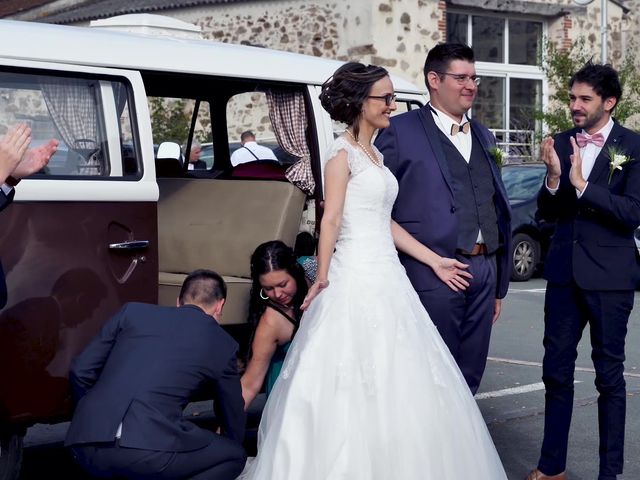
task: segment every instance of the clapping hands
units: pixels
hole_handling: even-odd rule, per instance
[[[541,144],[540,155],[541,159],[545,164],[547,168],[547,184],[549,188],[554,189],[558,187],[561,173],[561,167],[559,158],[554,148],[554,140],[550,137],[546,137]],[[569,179],[572,185],[580,191],[583,191],[586,185],[586,181],[583,176],[582,171],[582,161],[580,153],[580,149],[576,142],[575,138],[570,137],[570,141],[573,152],[570,157],[571,163],[571,168],[569,174]]]
[[[561,167],[559,158],[554,148],[554,139],[551,137],[545,137],[541,143],[540,152],[540,158],[547,168],[547,185],[553,189],[557,188],[559,184],[561,173]]]
[[[4,183],[7,177],[13,174],[13,173],[21,162],[26,152],[31,140],[31,129],[25,124],[19,124],[10,128],[4,136],[0,140],[0,183]]]
[[[586,181],[583,176],[582,171],[582,161],[580,153],[580,149],[574,137],[570,137],[570,142],[572,147],[573,153],[570,157],[571,163],[571,167],[569,175],[570,182],[576,189],[582,192],[586,186]]]
[[[57,149],[59,142],[54,139],[49,140],[48,142],[35,148],[28,149],[31,139],[31,129],[25,124],[19,124],[12,127],[0,140],[0,180],[3,184],[8,176],[12,176],[17,179],[21,179],[39,171],[46,166],[48,162]]]

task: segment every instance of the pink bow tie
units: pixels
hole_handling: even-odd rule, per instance
[[[588,144],[591,143],[600,148],[604,146],[605,141],[604,137],[601,133],[597,133],[593,135],[582,133],[576,133],[576,142],[580,148],[584,147]]]

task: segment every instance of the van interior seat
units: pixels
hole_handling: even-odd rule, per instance
[[[222,275],[228,287],[227,299],[221,320],[221,324],[242,324],[247,320],[251,284],[250,275],[250,256],[258,245],[269,240],[281,240],[292,247],[299,229],[305,198],[304,193],[288,182],[261,180],[239,180],[176,178],[157,178],[160,194],[158,205],[159,271],[159,304],[174,306],[182,283],[190,272],[202,268],[212,269]]]

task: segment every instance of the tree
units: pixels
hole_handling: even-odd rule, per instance
[[[546,76],[551,92],[548,106],[546,110],[536,112],[536,118],[542,120],[546,125],[548,134],[554,134],[573,127],[569,107],[569,81],[572,75],[594,57],[585,45],[585,40],[582,36],[567,50],[560,50],[554,42],[546,40],[544,48],[545,58],[542,68]],[[633,48],[628,48],[618,71],[623,89],[623,97],[614,110],[614,118],[622,124],[627,123],[632,116],[640,111],[640,75],[636,69],[636,55]]]
[[[149,102],[153,136],[153,140],[155,144],[169,141],[181,144],[186,141],[189,132],[190,118],[185,112],[186,101],[182,99],[165,99],[158,97],[149,97]]]

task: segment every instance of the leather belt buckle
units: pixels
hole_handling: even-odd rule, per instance
[[[469,254],[470,256],[485,255],[488,253],[487,247],[486,244],[482,244],[476,243],[473,248]]]

